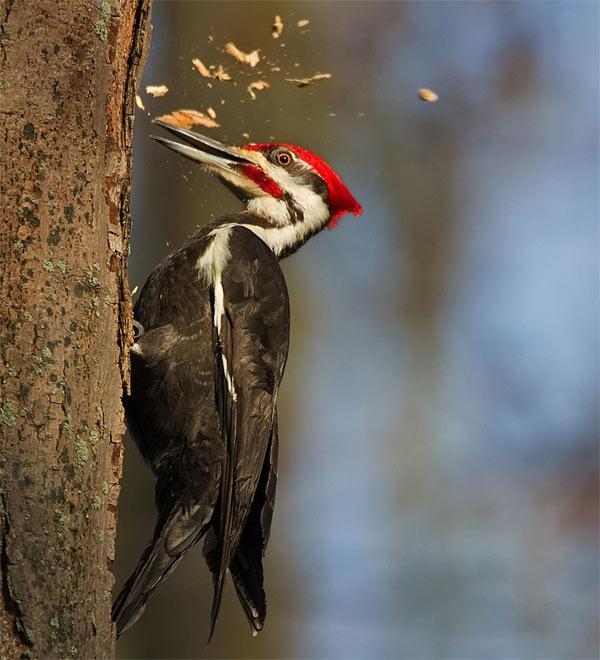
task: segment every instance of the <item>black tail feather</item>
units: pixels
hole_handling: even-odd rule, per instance
[[[168,515],[159,519],[153,539],[144,552],[133,574],[127,581],[113,605],[111,618],[116,622],[117,636],[136,622],[142,615],[149,597],[163,580],[173,571],[184,555],[205,533],[212,515],[212,508],[205,505],[195,505],[187,509],[177,508]]]
[[[263,573],[262,560],[260,556],[247,557],[240,547],[231,565],[230,570],[240,603],[253,630],[254,634],[263,629],[266,613],[266,598],[263,586]]]
[[[213,575],[214,593],[210,632],[207,645],[211,642],[221,603],[227,568],[231,574],[238,598],[254,633],[258,632],[263,628],[266,615],[266,601],[262,560],[268,539],[273,507],[276,479],[277,437],[276,434],[268,447],[256,490],[255,496],[245,521],[242,533],[238,542],[228,543],[227,547],[231,555],[228,561],[224,561],[223,547],[221,543],[222,534],[218,522],[221,518],[219,510],[221,503],[217,505],[212,524],[205,537],[203,551],[206,562]]]
[[[253,502],[241,537],[235,553],[229,567],[239,601],[255,635],[263,628],[266,615],[266,598],[264,588],[263,557],[268,531],[263,523],[268,479],[270,472],[270,462],[265,460],[261,474],[255,498]]]
[[[229,571],[233,580],[238,598],[254,632],[258,632],[263,628],[266,612],[266,600],[263,585],[262,546],[259,534],[261,529],[256,526],[257,519],[252,515],[247,522],[235,554],[229,565]],[[221,557],[221,551],[216,530],[211,526],[205,537],[203,552],[207,564],[213,575],[214,590],[216,594],[220,575]],[[211,620],[211,628],[207,646],[212,638],[218,613],[218,608]],[[220,600],[213,600],[213,607],[215,602],[220,604]]]

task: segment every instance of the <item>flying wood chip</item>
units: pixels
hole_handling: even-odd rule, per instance
[[[307,19],[302,19],[296,22],[298,23],[296,24],[298,28],[303,28],[309,25],[310,21]]]
[[[176,110],[169,114],[163,115],[157,118],[158,119],[172,125],[184,128],[190,128],[197,125],[200,125],[207,128],[215,128],[220,126],[214,119],[197,110]]]
[[[166,85],[150,85],[146,87],[146,93],[154,97],[161,97],[166,95],[169,91]]]
[[[222,65],[218,65],[218,67],[216,71],[213,75],[214,78],[220,81],[229,81],[232,79],[230,74],[227,73],[224,69]]]
[[[309,85],[317,81],[326,79],[330,79],[332,76],[328,72],[323,74],[316,74],[311,77],[304,78],[298,79],[295,78],[285,79],[286,82],[290,82],[295,84],[299,87],[304,87]]]
[[[422,101],[429,102],[436,102],[439,98],[438,94],[431,90],[427,88],[420,88],[419,91],[419,97]]]
[[[192,63],[195,69],[201,76],[209,78],[212,76],[209,70],[199,58],[192,59]]]
[[[210,118],[215,119],[216,119],[216,114],[215,110],[211,107],[208,107],[207,109],[207,113]]]
[[[142,100],[140,96],[136,94],[135,97],[135,102],[137,107],[142,110],[145,110],[145,107]]]
[[[260,60],[260,57],[257,49],[248,54],[247,57],[246,62],[252,67],[256,66]]]
[[[225,44],[225,52],[233,57],[239,62],[248,64],[252,67],[256,66],[260,60],[260,58],[258,50],[255,50],[250,53],[245,53],[237,48],[233,42],[229,42]]]
[[[279,38],[283,31],[284,25],[279,15],[276,15],[272,27],[271,32],[274,39]]]
[[[253,82],[248,85],[247,90],[251,96],[252,100],[256,100],[256,95],[253,90],[259,91],[264,89],[269,88],[269,84],[263,80],[259,80]]]

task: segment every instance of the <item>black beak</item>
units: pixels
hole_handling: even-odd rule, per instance
[[[213,139],[199,134],[187,129],[171,125],[161,120],[157,119],[153,122],[182,140],[185,144],[156,136],[151,136],[154,140],[185,157],[195,162],[205,165],[230,170],[235,165],[253,164],[254,162],[236,152],[232,149]]]

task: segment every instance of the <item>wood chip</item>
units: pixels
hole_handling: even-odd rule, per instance
[[[438,101],[439,97],[437,93],[436,93],[430,89],[426,88],[420,88],[419,91],[419,98],[423,101],[432,103]]]
[[[192,63],[195,69],[201,76],[209,78],[211,77],[211,73],[201,60],[198,58],[192,59]]]
[[[296,25],[297,25],[298,28],[303,28],[309,25],[310,24],[310,20],[306,19],[300,19],[302,20],[298,20]]]
[[[256,95],[254,92],[254,90],[260,91],[269,88],[269,84],[263,80],[259,80],[253,82],[248,85],[247,90],[251,96],[252,100],[256,100]]]
[[[213,75],[214,78],[220,81],[229,81],[232,79],[230,74],[227,73],[224,69],[222,65],[219,65],[216,71]]]
[[[150,85],[146,87],[146,93],[154,97],[161,97],[166,95],[169,91],[166,85]]]
[[[246,139],[250,139],[250,135],[246,132],[244,132],[243,134],[242,132],[242,137],[244,137]]]
[[[225,52],[231,56],[239,62],[248,64],[252,67],[256,66],[260,60],[260,58],[258,50],[255,50],[250,53],[245,53],[237,48],[233,42],[229,42],[225,44]]]
[[[286,78],[285,81],[293,83],[298,85],[298,87],[304,87],[309,85],[317,81],[326,79],[330,79],[332,76],[328,72],[323,74],[316,74],[311,77],[303,78],[299,79],[295,78]]]
[[[135,102],[137,107],[142,110],[145,110],[145,107],[142,100],[140,96],[136,94],[135,97]]]
[[[281,70],[282,69],[278,66],[274,66],[269,70],[272,72],[280,72]]]
[[[246,62],[252,67],[256,66],[260,60],[260,58],[258,50],[254,50],[249,54],[247,56]]]
[[[220,81],[229,81],[233,78],[227,73],[222,65],[217,66],[213,65],[206,66],[199,58],[194,58],[192,63],[197,72],[204,77],[216,79]],[[212,87],[211,83],[207,83],[208,87]]]
[[[215,119],[216,119],[216,114],[215,110],[211,107],[208,107],[207,109],[207,113],[210,118]]]
[[[188,110],[176,110],[169,114],[163,115],[157,118],[158,119],[172,125],[184,128],[190,128],[196,125],[200,125],[207,128],[214,128],[219,127],[219,124],[212,118],[199,111],[187,109]]]
[[[271,31],[273,39],[277,39],[282,34],[284,26],[280,16],[276,15],[274,19]]]

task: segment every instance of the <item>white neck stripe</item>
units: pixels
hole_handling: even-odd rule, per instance
[[[324,228],[330,214],[327,206],[319,194],[303,187],[298,186],[293,195],[294,202],[299,208],[303,215],[303,219],[293,224],[290,215],[290,210],[286,201],[269,196],[263,196],[252,199],[247,205],[247,210],[267,220],[273,226],[267,227],[262,227],[254,225],[243,225],[251,230],[265,242],[277,256],[301,243],[309,236]]]

